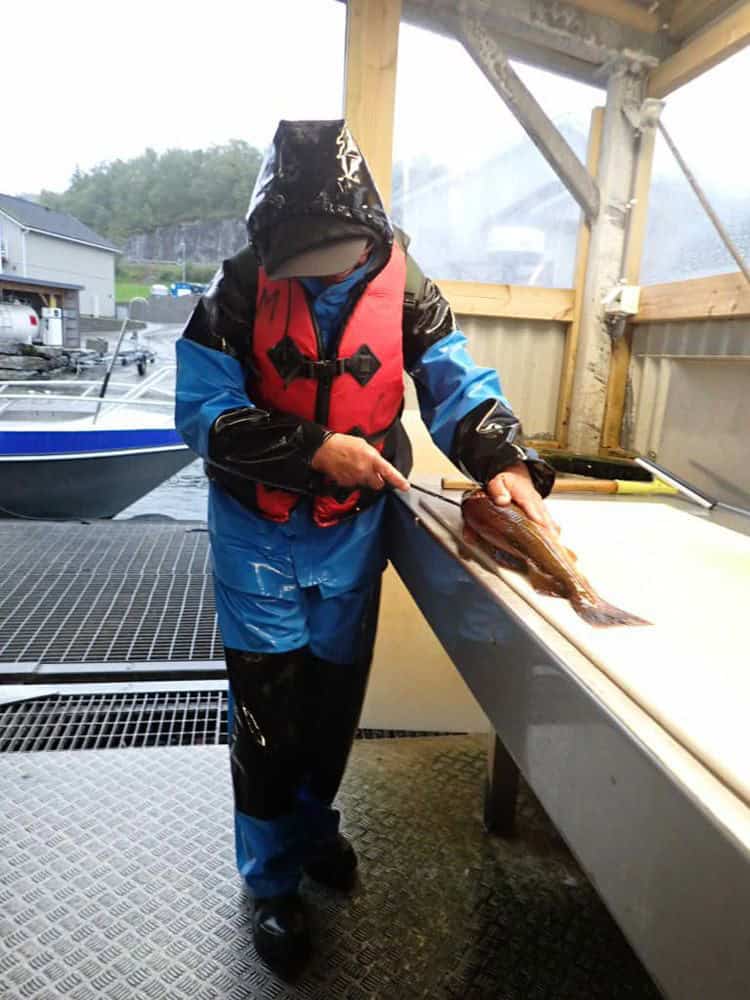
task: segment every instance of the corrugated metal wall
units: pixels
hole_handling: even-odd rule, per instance
[[[531,438],[554,437],[559,389],[567,324],[557,322],[498,319],[487,317],[458,316],[458,327],[467,335],[471,355],[477,363],[494,368],[499,372],[504,392],[522,421],[526,436]],[[417,405],[415,392],[410,386],[406,406],[414,409]]]
[[[624,425],[623,444],[653,459],[719,499],[746,507],[750,502],[750,323],[741,319],[642,324],[634,329],[630,392]]]

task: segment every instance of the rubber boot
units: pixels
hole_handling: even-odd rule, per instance
[[[305,647],[294,651],[274,654],[260,654],[230,649],[224,650],[233,700],[230,753],[235,805],[238,810],[257,819],[274,819],[294,810],[297,791],[307,766],[305,759],[307,730],[306,715],[308,709],[306,699],[309,665],[309,650]]]
[[[362,618],[357,662],[339,665],[311,654],[307,693],[309,727],[308,732],[308,765],[307,786],[316,798],[329,806],[337,795],[346,767],[358,725],[369,677],[379,609],[380,585],[374,587],[371,599]],[[355,851],[346,837],[339,833],[335,839],[316,845],[304,869],[309,876],[329,887],[346,891],[352,888],[356,880],[357,859]]]
[[[302,969],[310,954],[310,935],[307,914],[295,889],[302,872],[302,846],[298,841],[305,835],[302,829],[290,837],[296,826],[297,793],[308,766],[306,758],[307,713],[306,687],[309,669],[309,650],[305,648],[281,654],[258,654],[226,648],[225,652],[234,709],[231,721],[230,755],[235,807],[255,829],[252,852],[261,871],[253,876],[256,887],[253,922],[254,943],[260,958],[280,976],[290,980]],[[271,888],[272,895],[257,895],[258,884]]]

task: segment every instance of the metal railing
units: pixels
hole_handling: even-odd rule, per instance
[[[139,383],[109,382],[108,390],[115,390],[116,395],[103,399],[93,394],[101,391],[101,380],[51,380],[41,383],[37,380],[0,381],[0,415],[21,403],[34,403],[60,402],[89,404],[96,417],[103,406],[107,408],[110,415],[118,408],[136,405],[140,407],[171,408],[174,404],[174,392],[158,384],[174,373],[176,365],[169,364],[163,366]],[[81,411],[77,405],[71,412],[71,420]],[[72,391],[66,392],[48,391],[62,387]],[[143,397],[149,393],[163,397],[156,399]],[[27,390],[19,393],[18,388]]]

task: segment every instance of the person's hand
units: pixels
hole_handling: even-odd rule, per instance
[[[340,485],[349,487],[366,486],[376,490],[382,489],[386,483],[400,490],[408,490],[409,486],[408,482],[397,469],[382,457],[377,450],[360,437],[336,432],[324,442],[314,455],[311,463],[312,467]]]
[[[487,484],[486,492],[493,502],[502,507],[513,501],[525,512],[527,516],[556,541],[561,529],[552,519],[542,498],[536,490],[525,462],[518,462],[497,475]]]

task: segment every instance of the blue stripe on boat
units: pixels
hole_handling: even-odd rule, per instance
[[[18,456],[87,453],[101,451],[131,450],[178,445],[183,445],[182,439],[175,429],[136,429],[117,430],[56,430],[0,431],[0,456]]]

